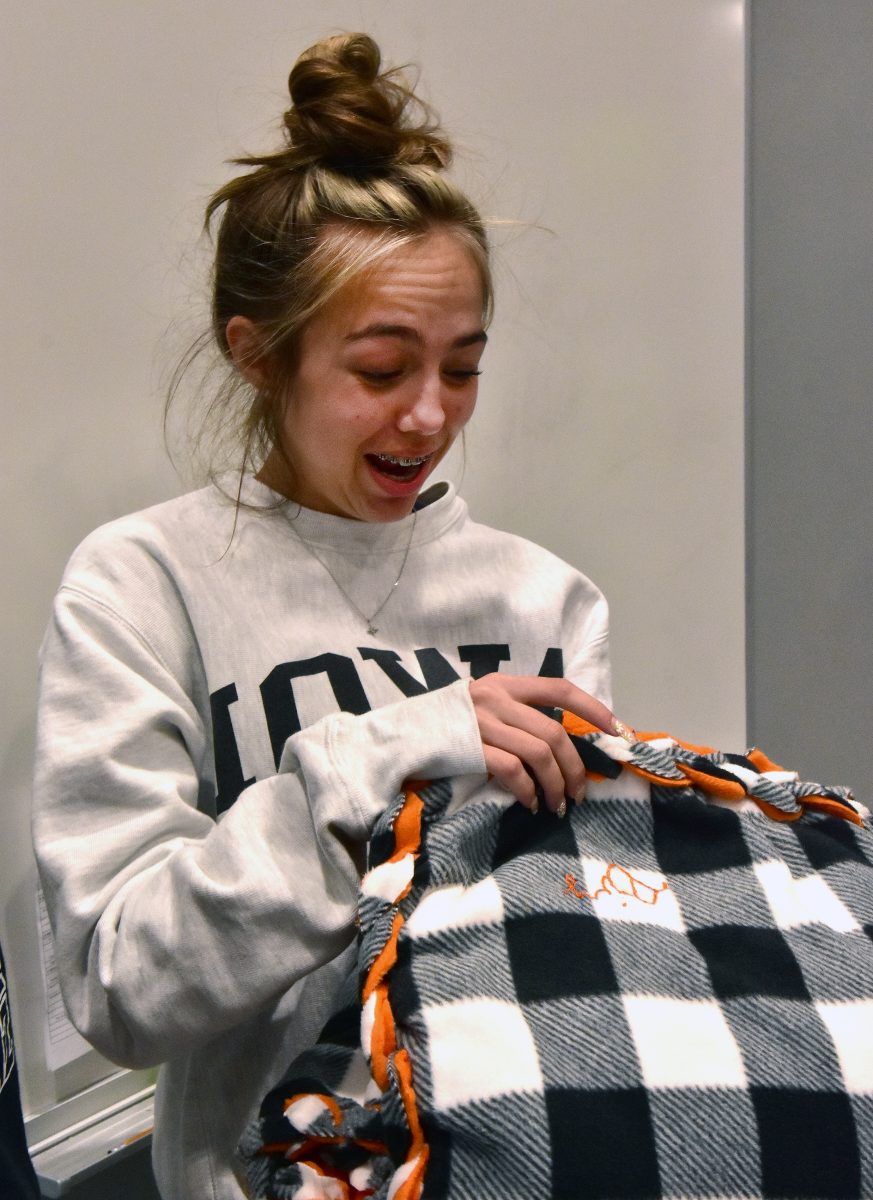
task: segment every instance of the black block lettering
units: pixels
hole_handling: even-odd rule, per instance
[[[457,681],[460,677],[451,665],[436,648],[431,647],[414,651],[420,666],[429,691],[437,690]]]
[[[213,693],[210,697],[217,793],[216,800],[216,813],[220,814],[230,808],[242,791],[254,782],[254,778],[244,779],[239,751],[229,709],[238,699],[236,684],[231,683]]]
[[[547,650],[538,674],[540,677],[555,678],[562,678],[564,674],[564,666],[563,653],[561,647],[552,647]]]
[[[377,662],[388,678],[395,684],[405,697],[413,697],[426,693],[429,689],[416,679],[402,666],[400,656],[396,651],[367,647],[359,647],[359,652],[364,660],[371,660]]]
[[[368,712],[371,707],[352,660],[346,656],[333,653],[326,653],[312,658],[277,665],[263,681],[260,688],[273,753],[277,770],[287,738],[302,729],[293,688],[294,678],[326,673],[340,709],[358,715]]]
[[[470,663],[470,674],[473,679],[478,679],[488,674],[499,671],[500,662],[510,661],[511,657],[508,644],[482,644],[462,646],[457,647],[461,661]]]

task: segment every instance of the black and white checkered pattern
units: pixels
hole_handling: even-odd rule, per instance
[[[399,1045],[411,1056],[415,1099],[428,1154],[423,1190],[403,1190],[411,1143],[409,1115],[394,1084],[367,1093],[357,1050],[358,1007],[353,1004],[268,1098],[244,1143],[253,1195],[281,1200],[372,1195],[380,1200],[421,1194],[426,1200],[739,1199],[845,1200],[873,1196],[873,835],[838,816],[807,811],[797,822],[772,821],[753,801],[715,800],[700,787],[657,784],[628,766],[674,783],[682,761],[718,779],[731,779],[787,815],[797,815],[806,797],[823,791],[781,772],[758,772],[747,756],[698,755],[667,741],[634,745],[596,734],[574,740],[590,768],[606,776],[588,786],[588,800],[562,820],[544,811],[535,817],[490,786],[464,805],[446,781],[425,788],[420,853],[397,856],[394,832],[402,798],[378,825],[371,847],[371,869],[362,886],[360,963],[364,976],[388,941],[397,910],[404,918],[387,987]],[[372,1017],[364,1006],[361,1039],[368,1050]],[[310,1107],[286,1110],[288,1098],[304,1094]],[[847,792],[830,790],[833,807],[848,806]],[[332,1114],[312,1092],[340,1104]]]

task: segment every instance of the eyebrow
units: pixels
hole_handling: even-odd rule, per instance
[[[347,335],[344,340],[348,342],[355,342],[369,338],[380,337],[394,337],[418,343],[424,341],[415,329],[401,324],[374,323]],[[483,328],[469,334],[463,335],[453,341],[452,348],[461,348],[472,345],[487,343],[487,335]]]

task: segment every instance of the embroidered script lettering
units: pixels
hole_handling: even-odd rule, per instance
[[[635,877],[631,872],[615,863],[609,863],[601,878],[600,887],[592,894],[577,886],[577,878],[571,873],[564,874],[565,894],[571,894],[581,901],[586,898],[594,901],[603,896],[614,895],[622,897],[622,907],[626,907],[630,899],[652,906],[656,904],[659,897],[669,886],[666,880],[658,887],[654,887]]]

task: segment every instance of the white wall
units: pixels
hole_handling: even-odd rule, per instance
[[[202,318],[202,255],[193,251],[203,199],[225,177],[224,158],[270,144],[289,66],[299,50],[330,29],[364,27],[377,35],[392,61],[419,60],[425,87],[461,145],[464,176],[487,212],[525,223],[500,237],[498,310],[462,485],[476,517],[533,536],[589,572],[612,600],[616,708],[627,721],[737,748],[744,745],[742,367],[743,50],[740,0],[477,0],[322,0],[319,6],[275,0],[198,4],[36,0],[4,11],[2,264],[3,392],[3,718],[0,751],[4,820],[0,856],[0,931],[9,961],[28,1108],[41,1108],[101,1070],[94,1060],[51,1077],[43,1068],[37,1018],[43,1000],[35,960],[27,825],[36,649],[63,562],[77,540],[94,524],[178,490],[160,446],[161,372]]]

